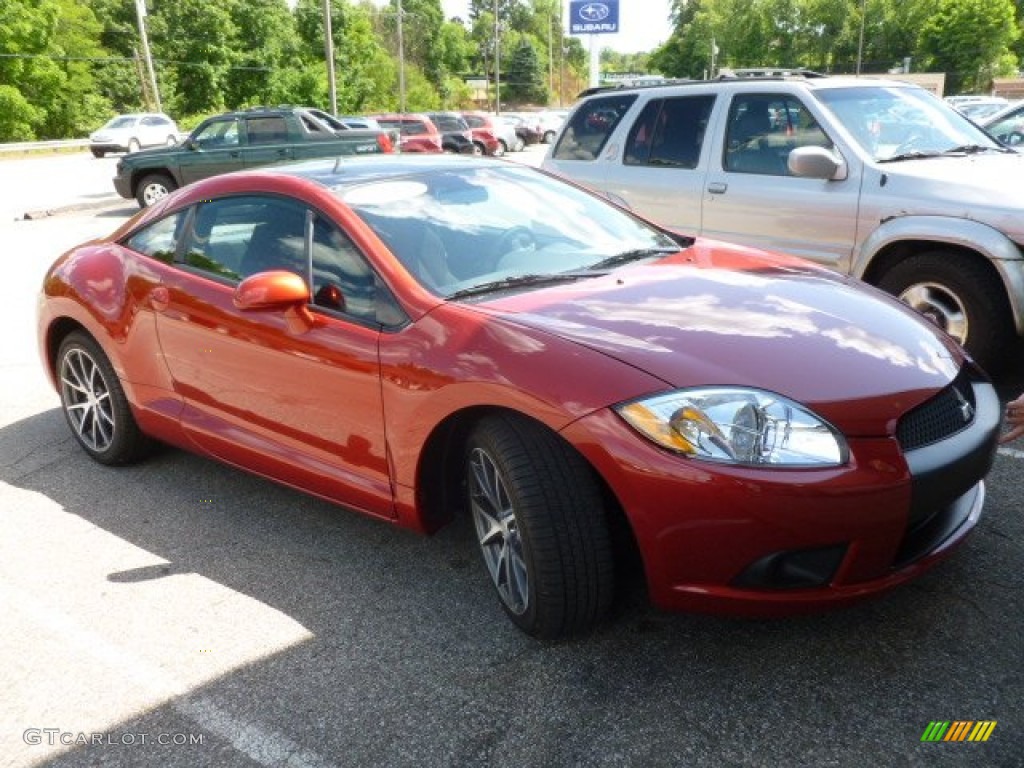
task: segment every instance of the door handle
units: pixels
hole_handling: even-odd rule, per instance
[[[154,310],[161,312],[168,308],[170,301],[170,294],[168,289],[164,286],[160,285],[153,288],[149,295],[149,301]]]
[[[711,182],[708,186],[708,192],[712,194],[722,194],[726,192],[727,188],[727,183],[721,182]]]

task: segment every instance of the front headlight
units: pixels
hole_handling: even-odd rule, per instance
[[[745,388],[716,387],[682,390],[620,404],[614,408],[632,427],[660,446],[694,458],[751,466],[788,467],[818,467],[839,466],[847,461],[848,449],[842,436],[832,427],[807,409],[788,399],[770,392]]]

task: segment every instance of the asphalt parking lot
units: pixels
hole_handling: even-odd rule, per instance
[[[169,449],[139,466],[113,470],[90,462],[71,437],[37,360],[33,312],[39,278],[52,259],[71,244],[111,230],[134,211],[134,203],[109,199],[109,191],[73,190],[64,198],[78,208],[31,220],[0,219],[7,268],[0,284],[0,508],[5,527],[0,543],[0,601],[5,631],[0,634],[0,766],[638,766],[1024,766],[1024,676],[1022,672],[1024,441],[1001,450],[989,480],[986,510],[976,531],[952,559],[891,595],[839,612],[774,622],[657,613],[637,586],[623,591],[612,622],[579,641],[543,645],[518,633],[504,618],[489,586],[469,524],[458,524],[425,539],[193,455]],[[34,184],[69,172],[40,160],[13,167],[0,164],[0,212],[50,201]],[[933,721],[996,721],[986,742],[922,742]],[[1024,364],[1014,363],[996,382],[1004,398],[1024,391]],[[84,165],[78,176],[103,175],[102,166]]]

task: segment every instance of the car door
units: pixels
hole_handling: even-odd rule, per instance
[[[183,184],[243,168],[239,120],[235,117],[224,117],[209,121],[201,126],[186,143],[185,150],[177,154]]]
[[[157,319],[158,340],[175,388],[185,402],[181,419],[186,432],[200,448],[222,459],[384,518],[394,516],[385,445],[378,354],[379,326],[373,313],[374,275],[342,231],[327,221],[333,249],[344,249],[347,264],[357,264],[359,288],[338,282],[333,293],[308,306],[312,322],[296,322],[296,309],[240,310],[235,303],[235,289],[243,277],[275,268],[298,272],[320,292],[331,278],[328,268],[313,270],[308,255],[317,242],[330,239],[314,233],[316,215],[297,202],[278,197],[243,196],[202,203],[194,211],[179,250],[178,268],[166,274]]]
[[[842,270],[849,262],[855,240],[862,168],[854,152],[841,153],[805,104],[796,95],[760,92],[734,93],[723,125],[719,126],[719,144],[704,184],[701,233],[706,236],[805,257]],[[829,148],[845,162],[843,177],[832,180],[794,177],[787,167],[787,156],[795,147],[812,145]]]
[[[242,151],[243,163],[246,168],[258,167],[293,159],[293,150],[289,135],[288,121],[281,115],[250,116],[244,119],[245,139]]]
[[[686,233],[696,234],[701,228],[703,182],[710,152],[705,141],[717,98],[712,94],[694,94],[651,99],[643,107],[629,128],[622,146],[614,148],[614,154],[607,158],[608,172],[605,190],[611,198],[623,201],[632,209],[664,225]],[[609,119],[601,114],[594,119]]]

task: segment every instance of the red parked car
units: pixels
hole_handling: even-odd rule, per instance
[[[429,533],[463,515],[473,520],[482,559],[506,615],[529,634],[549,638],[585,632],[608,613],[625,553],[638,554],[653,602],[665,608],[770,616],[839,605],[889,590],[947,557],[978,523],[1002,414],[992,384],[950,338],[894,298],[807,262],[665,231],[588,192],[531,168],[459,157],[398,155],[311,162],[219,176],[187,186],[135,216],[114,233],[63,254],[46,274],[39,306],[39,347],[72,433],[88,455],[105,465],[137,461],[158,441],[195,451],[401,526]]]
[[[479,112],[463,112],[462,115],[472,131],[472,138],[482,153],[489,156],[502,156],[511,148],[507,140],[503,141],[498,134],[507,134],[507,131],[503,131],[495,125],[495,118],[485,113]]]
[[[441,133],[431,120],[424,115],[405,113],[407,114],[386,114],[369,116],[375,119],[382,129],[397,133],[399,138],[397,144],[399,151],[415,153],[441,153],[443,150]]]

